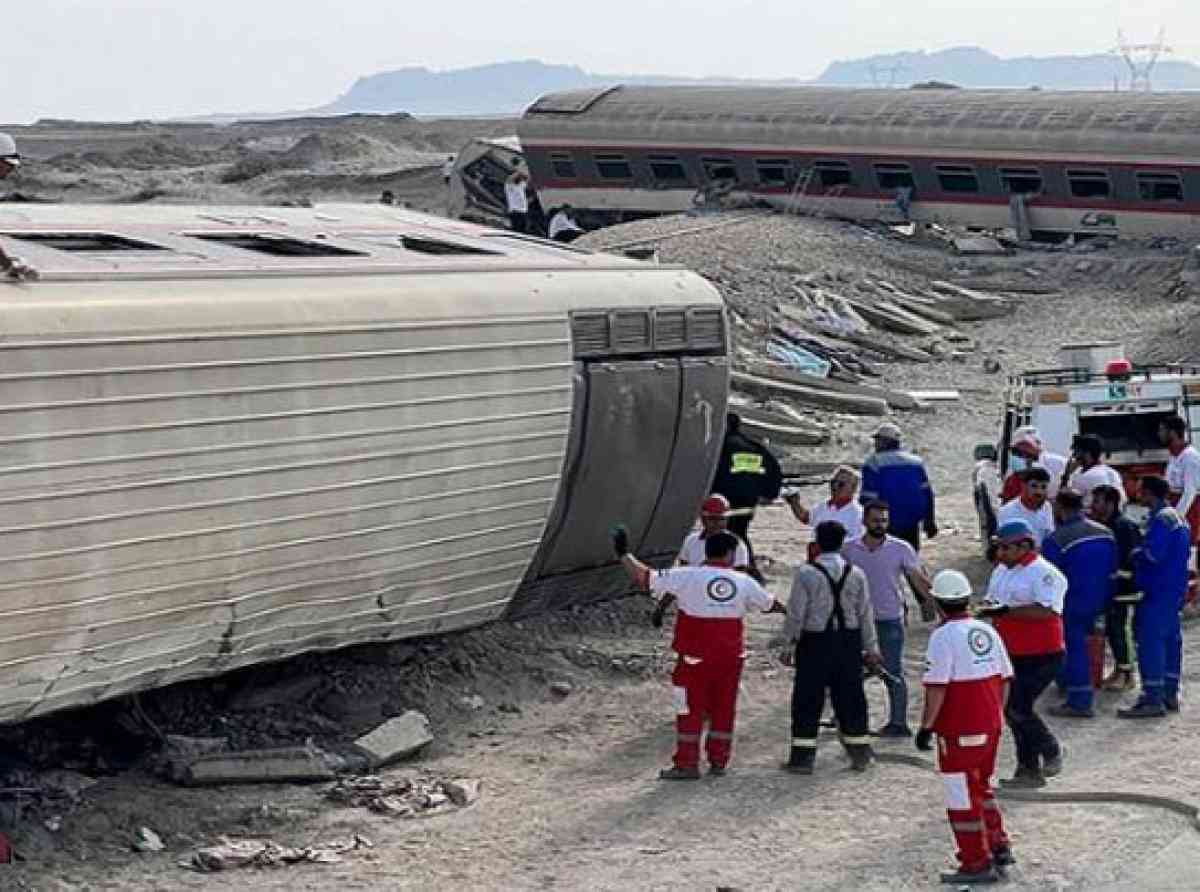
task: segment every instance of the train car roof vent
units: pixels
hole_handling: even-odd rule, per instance
[[[688,328],[688,343],[692,348],[715,349],[723,349],[725,345],[723,315],[721,309],[696,309],[691,311]]]
[[[623,353],[635,353],[650,352],[652,345],[652,334],[650,312],[644,311],[618,311],[615,315],[613,330],[613,343],[616,351]]]
[[[675,350],[684,348],[687,344],[686,327],[686,310],[659,310],[655,312],[654,321],[654,345],[656,350]]]
[[[170,251],[162,246],[114,234],[98,232],[6,232],[0,231],[0,235],[58,250],[75,253],[102,253],[132,251]]]
[[[318,241],[311,241],[270,233],[251,233],[217,232],[215,233],[188,233],[191,237],[206,241],[228,245],[241,249],[278,257],[359,257],[368,255],[363,252],[355,251]]]
[[[555,92],[542,96],[530,106],[527,113],[565,114],[584,113],[605,96],[622,89],[622,85],[610,85],[602,87]]]
[[[601,312],[575,313],[571,317],[572,336],[575,358],[581,358],[606,355],[610,352],[610,330],[608,314]]]

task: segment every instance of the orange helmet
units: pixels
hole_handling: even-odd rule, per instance
[[[700,512],[702,516],[722,517],[726,517],[730,509],[730,503],[723,495],[717,494],[713,494],[703,501]]]

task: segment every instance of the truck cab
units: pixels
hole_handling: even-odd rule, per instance
[[[1123,344],[1109,341],[1061,345],[1059,368],[1027,371],[1009,378],[996,442],[976,446],[973,485],[981,532],[985,543],[994,532],[1002,482],[1009,474],[1010,448],[1014,432],[1026,425],[1036,426],[1046,451],[1069,457],[1076,437],[1087,435],[1098,437],[1105,447],[1103,460],[1121,474],[1128,498],[1135,498],[1138,476],[1164,472],[1170,454],[1158,439],[1158,424],[1174,414],[1186,418],[1193,443],[1200,432],[1200,365],[1134,365],[1126,359]],[[1137,508],[1131,505],[1130,515],[1139,520]]]

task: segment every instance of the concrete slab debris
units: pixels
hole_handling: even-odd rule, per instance
[[[343,766],[341,759],[310,744],[306,746],[211,754],[197,758],[187,767],[182,776],[183,782],[192,785],[299,782],[327,781],[333,779]]]
[[[443,789],[455,806],[464,807],[477,801],[480,795],[481,780],[477,779],[461,778],[442,782]]]
[[[415,753],[434,740],[429,720],[423,713],[410,710],[391,719],[355,741],[355,746],[366,754],[372,767],[380,767]]]
[[[136,851],[144,853],[154,853],[164,851],[165,845],[159,835],[149,828],[144,826],[139,828],[135,831],[132,844],[132,848]]]
[[[962,255],[983,256],[992,255],[1007,255],[1008,251],[1001,243],[991,237],[962,237],[953,239],[952,243],[956,253]]]

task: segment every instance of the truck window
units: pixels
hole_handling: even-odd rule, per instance
[[[1157,432],[1159,423],[1172,415],[1176,414],[1176,409],[1172,408],[1167,410],[1141,413],[1090,414],[1081,416],[1079,420],[1080,434],[1100,436],[1107,452],[1134,452],[1158,451],[1163,449],[1158,439]]]

